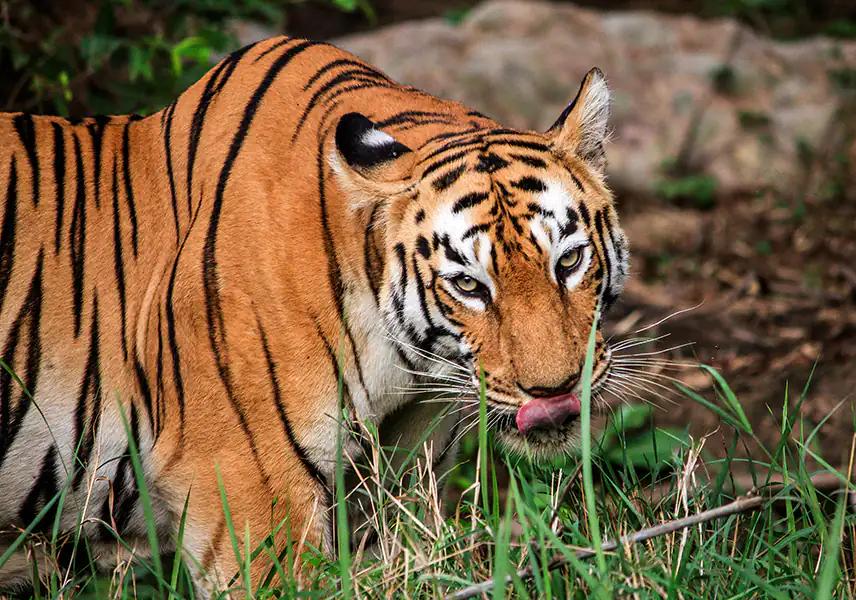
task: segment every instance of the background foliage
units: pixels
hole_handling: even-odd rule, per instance
[[[73,0],[54,2],[47,0],[11,0],[1,3],[0,46],[0,109],[74,116],[103,113],[149,112],[165,105],[208,70],[214,58],[236,48],[237,41],[229,26],[237,20],[254,20],[279,30],[285,27],[289,9],[301,0],[103,0],[92,2]],[[340,11],[371,13],[366,0],[317,0]]]
[[[398,20],[439,15],[458,21],[477,1],[473,0],[268,0],[0,0],[0,110],[58,114],[75,117],[96,114],[147,113],[164,106],[208,70],[214,59],[238,47],[232,26],[237,21],[255,21],[272,29],[309,37],[326,38]],[[821,33],[846,37],[856,36],[856,3],[840,0],[728,0],[720,3],[707,0],[656,0],[648,3],[637,0],[584,0],[579,3],[606,8],[653,8],[673,12],[689,12],[705,16],[735,16],[766,33],[787,36]]]

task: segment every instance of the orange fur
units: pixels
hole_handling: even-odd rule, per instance
[[[329,486],[335,457],[338,363],[346,388],[345,407],[357,419],[381,421],[405,402],[387,400],[386,392],[404,376],[383,359],[419,362],[420,357],[387,341],[383,305],[391,302],[402,277],[396,259],[404,251],[410,284],[419,276],[435,319],[441,319],[438,301],[450,307],[474,377],[484,367],[494,404],[514,409],[531,397],[524,389],[558,387],[579,373],[594,309],[605,289],[606,253],[627,257],[602,171],[600,117],[592,107],[603,78],[591,73],[564,121],[546,134],[506,132],[495,122],[464,107],[397,84],[333,46],[279,38],[256,44],[226,59],[163,111],[142,119],[121,117],[72,123],[59,117],[0,117],[0,189],[13,224],[0,232],[0,337],[4,358],[32,390],[44,420],[10,379],[5,378],[3,435],[18,432],[0,454],[0,532],[21,522],[25,496],[39,509],[49,499],[38,494],[39,476],[50,471],[55,489],[80,470],[71,458],[77,441],[83,438],[85,481],[99,505],[113,486],[113,508],[99,513],[118,533],[143,542],[129,469],[119,409],[131,422],[166,544],[189,494],[186,546],[215,585],[227,583],[237,569],[224,519],[215,467],[220,471],[236,527],[258,544],[278,527],[273,544],[282,548],[287,536],[332,552]],[[512,200],[502,204],[507,248],[495,262],[496,301],[482,311],[460,304],[444,279],[429,279],[444,250],[432,240],[442,212],[463,195],[481,189]],[[589,208],[592,267],[574,289],[559,293],[545,251],[536,251],[526,223],[517,232],[508,215],[525,211],[535,192],[516,189],[539,160],[545,177]],[[412,152],[364,169],[350,165],[333,139],[344,114],[361,113],[376,123]],[[462,163],[470,167],[439,193],[436,179]],[[473,167],[491,152],[509,164],[494,172]],[[473,222],[495,219],[488,202],[467,212]],[[71,485],[78,507],[86,501],[86,484]],[[252,565],[257,581],[270,567],[263,556]],[[405,310],[416,310],[417,289],[408,287]],[[430,259],[417,252],[421,237],[433,246]],[[36,285],[40,304],[37,320],[29,291]],[[461,156],[427,174],[432,165],[459,152]],[[0,584],[19,575],[0,572]],[[610,235],[596,234],[596,218]],[[448,352],[449,340],[430,351]],[[608,354],[599,337],[602,364]]]

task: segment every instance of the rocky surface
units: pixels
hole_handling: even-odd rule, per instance
[[[685,171],[706,173],[716,178],[718,195],[757,190],[770,186],[786,190],[805,183],[799,148],[820,150],[834,143],[842,114],[841,84],[855,86],[856,43],[819,38],[791,43],[770,41],[730,20],[702,20],[687,16],[670,16],[646,12],[599,12],[566,4],[497,0],[478,6],[456,26],[438,18],[402,24],[340,39],[336,43],[384,69],[392,77],[438,95],[460,100],[508,125],[536,129],[547,128],[576,91],[580,78],[595,64],[605,70],[614,93],[613,116],[614,138],[609,150],[611,182],[617,189],[652,192],[662,177],[663,166],[679,160]]]

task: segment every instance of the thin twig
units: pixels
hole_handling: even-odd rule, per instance
[[[635,544],[652,538],[684,529],[706,522],[757,509],[766,501],[762,495],[748,495],[737,498],[730,503],[686,517],[665,522],[656,526],[640,530],[615,540],[606,541],[602,545],[603,551],[612,551],[622,546]],[[496,583],[492,578],[483,582],[469,586],[447,596],[446,600],[465,600],[490,591]],[[557,553],[551,559],[548,565],[549,571],[568,563],[565,554]],[[575,558],[580,559],[586,559],[595,555],[595,551],[592,547],[575,550]],[[520,579],[529,579],[534,575],[533,567],[526,567],[516,572],[516,577]],[[513,577],[509,575],[505,580],[505,586],[513,582]]]

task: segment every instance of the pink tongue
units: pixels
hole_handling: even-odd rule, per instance
[[[518,411],[516,415],[516,424],[519,431],[524,434],[534,429],[544,429],[555,428],[561,425],[571,416],[578,416],[580,412],[580,402],[578,397],[572,393],[552,397],[534,398],[526,402]]]

